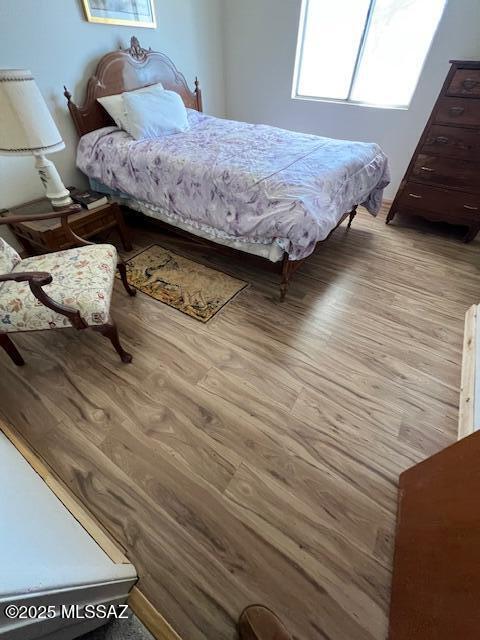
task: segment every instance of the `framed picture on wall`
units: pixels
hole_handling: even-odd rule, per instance
[[[152,28],[156,28],[156,21],[154,4],[154,0],[83,0],[86,17],[89,22],[120,25]]]

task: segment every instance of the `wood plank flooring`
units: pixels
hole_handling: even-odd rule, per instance
[[[156,242],[254,283],[206,326],[142,294],[130,300],[117,282],[113,308],[126,347],[134,356],[133,365],[122,365],[106,340],[95,333],[68,331],[18,336],[16,342],[28,364],[19,370],[0,353],[0,411],[30,442],[125,549],[140,573],[140,588],[185,640],[229,640],[235,637],[235,622],[244,605],[261,601],[279,612],[298,640],[382,640],[386,637],[398,476],[405,469],[456,440],[464,314],[480,298],[479,241],[464,246],[452,229],[399,219],[387,227],[382,214],[377,220],[361,212],[349,233],[342,227],[296,275],[286,303],[278,303],[278,275],[239,255],[220,255],[208,247],[141,226],[134,231],[135,251]]]

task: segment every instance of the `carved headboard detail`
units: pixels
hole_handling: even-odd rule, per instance
[[[179,72],[172,61],[164,54],[145,49],[141,47],[137,38],[132,36],[130,48],[117,51],[107,54],[100,60],[95,73],[88,81],[84,106],[78,106],[72,101],[70,92],[64,87],[69,109],[79,136],[100,128],[114,124],[110,116],[97,101],[99,97],[117,94],[161,82],[165,88],[177,92],[182,98],[186,107],[202,111],[202,98],[198,80],[195,80],[195,90],[191,92],[183,74]]]

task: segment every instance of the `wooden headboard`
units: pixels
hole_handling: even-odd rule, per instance
[[[79,136],[103,127],[115,124],[109,115],[97,101],[99,97],[117,94],[147,86],[159,82],[167,89],[177,92],[182,98],[186,107],[202,111],[202,98],[198,80],[195,80],[195,92],[190,90],[183,74],[178,71],[172,61],[165,54],[144,49],[140,45],[137,37],[132,37],[130,48],[116,51],[105,55],[98,64],[95,74],[88,81],[85,104],[78,106],[72,101],[70,92],[64,87],[69,109]]]

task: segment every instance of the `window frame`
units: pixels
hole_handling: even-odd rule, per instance
[[[351,98],[354,85],[364,54],[367,38],[377,0],[371,0],[367,14],[356,58],[351,77],[348,94],[346,98],[334,98],[326,96],[310,96],[299,93],[299,86],[305,38],[306,25],[310,0],[302,0],[299,25],[297,37],[297,43],[293,81],[292,92],[292,99],[306,101],[328,102],[333,103],[384,109],[403,110],[408,110],[412,102],[431,50],[436,35],[449,0],[444,1],[443,9],[422,65],[420,69],[413,93],[408,104],[404,105],[378,104],[355,100]]]

